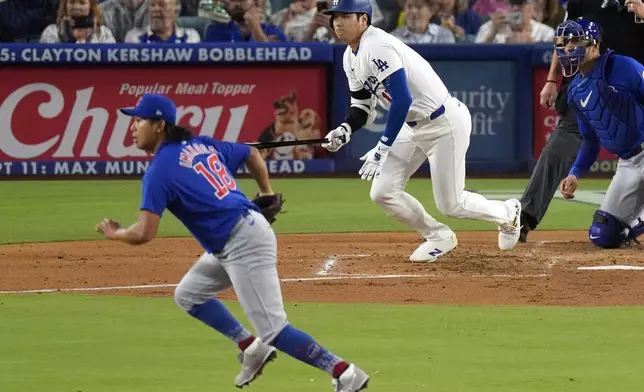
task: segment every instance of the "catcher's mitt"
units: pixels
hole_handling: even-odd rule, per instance
[[[267,196],[261,196],[257,195],[252,201],[259,207],[261,212],[270,224],[276,221],[276,215],[280,213],[283,205],[285,201],[283,198],[281,192],[276,194]]]

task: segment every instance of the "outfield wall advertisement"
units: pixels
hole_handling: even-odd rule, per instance
[[[0,160],[4,175],[141,175],[151,158],[133,144],[130,128],[131,118],[121,113],[118,108],[133,106],[144,93],[164,93],[178,102],[178,123],[193,129],[195,133],[233,142],[275,141],[320,138],[326,130],[326,73],[323,67],[308,67],[288,70],[278,67],[264,67],[253,72],[231,67],[219,67],[215,72],[203,68],[187,66],[170,72],[160,68],[111,68],[101,67],[84,69],[58,68],[47,69],[11,68],[1,70],[0,95],[3,99],[0,109]],[[326,150],[318,146],[283,147],[262,151],[273,173],[328,172],[333,171],[333,164]]]
[[[194,133],[232,142],[269,142],[320,138],[343,121],[349,105],[349,92],[342,64],[345,46],[320,44],[202,44],[190,45],[91,44],[79,45],[8,44],[0,48],[0,176],[141,176],[152,158],[132,145],[131,120],[117,109],[135,105],[143,93],[151,92],[166,94],[178,103],[179,124],[192,128]],[[557,113],[539,106],[538,98],[553,49],[547,45],[414,45],[414,49],[430,62],[452,95],[469,107],[472,118],[472,134],[466,161],[469,174],[526,172],[530,170],[557,122]],[[387,112],[380,109],[375,123],[352,135],[350,144],[332,155],[317,144],[262,150],[271,174],[355,173],[363,163],[358,159],[376,144],[386,122]],[[599,171],[611,171],[614,159],[604,152],[601,158],[611,160],[594,165]]]

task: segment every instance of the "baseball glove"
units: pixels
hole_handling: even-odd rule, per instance
[[[271,225],[276,219],[276,215],[280,213],[283,205],[285,201],[283,198],[281,193],[277,193],[277,194],[265,196],[261,196],[257,195],[252,201],[260,208],[260,211]]]

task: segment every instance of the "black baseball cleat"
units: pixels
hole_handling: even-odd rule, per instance
[[[527,243],[527,236],[530,229],[529,225],[526,223],[527,224],[523,224],[520,230],[519,242],[525,243],[526,241]]]

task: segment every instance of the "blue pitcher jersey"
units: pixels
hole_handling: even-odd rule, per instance
[[[212,253],[220,251],[227,241],[233,228],[244,212],[250,209],[259,211],[258,207],[241,192],[233,175],[246,160],[250,153],[250,147],[242,144],[223,142],[208,137],[198,136],[186,141],[174,143],[165,143],[159,148],[143,178],[141,209],[150,211],[161,216],[166,208],[184,224],[205,250]]]

